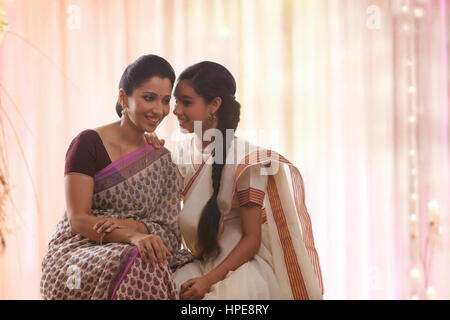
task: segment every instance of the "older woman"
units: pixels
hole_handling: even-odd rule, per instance
[[[127,67],[120,81],[119,99],[116,106],[121,120],[96,129],[83,131],[72,141],[66,156],[65,174],[66,210],[53,235],[42,263],[41,295],[45,299],[176,299],[176,288],[172,278],[172,271],[193,259],[189,252],[181,249],[181,236],[177,221],[179,212],[179,193],[176,167],[167,148],[155,149],[146,143],[144,132],[153,132],[170,110],[169,104],[175,77],[174,71],[167,61],[158,56],[148,55],[141,57]]]

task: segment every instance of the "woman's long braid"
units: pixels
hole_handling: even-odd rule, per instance
[[[196,253],[200,257],[207,259],[213,258],[220,254],[220,247],[217,239],[222,216],[218,206],[217,199],[220,189],[222,172],[226,161],[227,152],[232,143],[233,137],[227,141],[226,131],[229,129],[236,130],[240,116],[240,104],[235,99],[234,95],[236,91],[236,83],[231,73],[223,66],[217,63],[209,61],[203,61],[189,67],[180,74],[178,81],[187,80],[197,94],[204,98],[205,102],[209,104],[217,97],[221,98],[222,102],[216,113],[218,120],[218,124],[217,128],[221,133],[223,138],[222,155],[221,159],[218,154],[214,159],[211,176],[213,189],[213,194],[208,201],[202,210],[198,225]],[[220,146],[215,146],[216,153]],[[215,145],[219,141],[214,141]]]
[[[221,133],[223,138],[222,148],[223,146],[222,159],[216,159],[220,163],[215,162],[212,166],[212,176],[213,194],[206,205],[199,222],[198,231],[198,246],[202,256],[206,258],[210,257],[212,258],[220,254],[220,247],[217,241],[217,236],[219,231],[221,219],[221,214],[217,202],[217,198],[220,188],[221,176],[226,160],[228,150],[231,145],[234,133],[229,142],[227,139],[226,129],[231,129],[236,130],[240,117],[240,104],[235,100],[234,96],[228,95],[222,96],[222,104],[218,111],[218,129]]]

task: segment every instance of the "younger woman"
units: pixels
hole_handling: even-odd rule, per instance
[[[186,246],[197,259],[179,269],[173,274],[181,299],[322,299],[323,288],[320,264],[314,244],[310,218],[306,208],[303,182],[300,172],[285,158],[273,151],[262,149],[234,135],[240,116],[240,105],[235,98],[236,85],[233,77],[227,69],[216,63],[206,61],[191,66],[180,75],[175,90],[176,105],[173,113],[177,116],[181,129],[192,134],[178,144],[173,153],[179,171],[184,202],[180,217],[180,227]],[[158,147],[160,143],[156,136],[149,136],[148,141]],[[200,125],[201,129],[196,131],[196,125]]]

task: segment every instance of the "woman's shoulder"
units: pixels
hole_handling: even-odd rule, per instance
[[[234,136],[234,144],[238,146],[245,146],[247,150],[251,152],[252,151],[259,150],[263,150],[267,149],[246,139],[238,136]]]
[[[104,138],[108,141],[114,141],[113,132],[114,128],[113,128],[116,123],[107,124],[93,129],[86,129],[82,131],[72,140],[72,144],[75,143],[81,144],[85,146],[89,146],[94,147],[99,146],[103,146]]]
[[[166,147],[161,147],[158,149],[153,148],[151,152],[155,152],[156,159],[154,163],[157,163],[157,166],[152,166],[153,170],[157,169],[164,177],[163,184],[167,183],[171,184],[172,180],[176,179],[178,172],[177,166],[173,160],[173,157],[171,153]]]
[[[72,140],[66,153],[72,152],[91,153],[95,153],[99,150],[101,150],[101,146],[103,145],[102,140],[99,134],[96,130],[92,129],[85,129],[77,134]]]
[[[226,161],[234,161],[235,164],[238,164],[246,160],[245,159],[253,154],[257,151],[261,154],[268,151],[267,149],[248,140],[237,136],[235,136],[233,140],[232,147],[233,152],[229,154],[231,156],[235,157]]]
[[[97,135],[102,141],[105,140],[109,143],[112,144],[117,140],[117,134],[119,130],[119,122],[114,122],[92,129],[85,130],[86,134],[91,135]]]
[[[111,161],[100,136],[96,129],[87,129],[80,132],[72,141],[66,153],[65,173],[74,172],[83,173],[93,177],[96,173],[111,163]]]
[[[95,150],[95,146],[96,132],[90,129],[88,129],[80,132],[72,141],[66,153],[65,170],[65,174],[73,172],[82,173],[93,177],[95,173],[95,161],[96,157]]]
[[[76,145],[79,146],[87,146],[91,145],[99,138],[98,134],[95,130],[91,129],[85,129],[77,134],[72,140],[69,148],[70,148]]]
[[[185,157],[189,160],[190,154],[191,141],[193,138],[193,134],[184,134],[184,135],[177,137],[176,142],[171,152],[172,159],[178,164],[180,163],[184,163],[185,162],[181,160]]]

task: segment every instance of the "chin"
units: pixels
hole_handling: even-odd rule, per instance
[[[147,124],[143,124],[145,125],[141,126],[144,130],[146,132],[150,132],[148,133],[154,132],[157,128],[159,126],[151,126]]]

